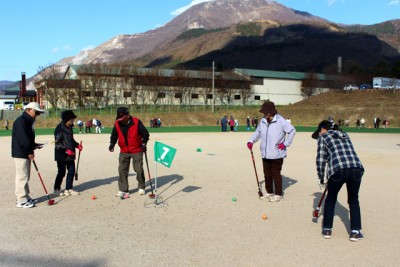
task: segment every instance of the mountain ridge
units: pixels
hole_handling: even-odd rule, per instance
[[[381,50],[368,49],[364,46],[358,47],[349,40],[338,51],[343,50],[342,55],[336,52],[334,58],[328,53],[322,54],[323,64],[334,65],[337,61],[336,57],[343,56],[344,60],[357,61],[365,61],[365,58],[372,58],[375,65],[381,62],[390,66],[394,65],[399,56],[400,46],[400,29],[400,20],[392,20],[372,25],[354,25],[336,24],[309,13],[289,8],[275,1],[261,0],[219,0],[210,2],[204,2],[190,8],[161,27],[143,33],[118,35],[91,50],[82,51],[78,55],[63,59],[58,63],[64,65],[72,64],[76,65],[85,64],[128,64],[134,67],[174,68],[209,68],[210,62],[215,55],[222,54],[232,49],[240,42],[248,44],[246,50],[258,50],[263,44],[267,44],[271,47],[274,42],[287,48],[273,56],[279,59],[279,55],[283,55],[294,60],[283,65],[284,60],[278,64],[263,65],[257,64],[242,63],[242,59],[227,59],[233,63],[226,64],[226,68],[238,67],[257,68],[267,68],[273,70],[293,70],[306,71],[322,69],[322,63],[314,66],[310,63],[296,62],[296,57],[285,53],[293,50],[293,31],[287,30],[294,25],[307,25],[316,28],[321,27],[331,31],[331,41],[335,33],[351,34],[358,33],[360,41],[363,34],[367,33],[366,42],[375,36],[382,42],[375,42],[375,46],[381,46]],[[261,26],[261,31],[258,36],[244,35],[237,30],[241,25],[255,23]],[[179,39],[182,34],[201,29],[207,31],[222,29],[197,38],[187,39]],[[308,45],[310,51],[314,51],[314,47],[304,37],[301,41],[301,36],[297,35],[297,44],[301,47],[303,42]],[[266,32],[277,32],[276,28],[280,29],[280,33],[274,36],[275,40],[263,41],[262,38],[267,39]],[[254,53],[247,55],[246,60],[259,59]],[[355,58],[352,54],[359,55],[359,47],[365,53]],[[303,49],[301,53],[306,56],[308,52]],[[228,56],[221,57],[221,61],[225,61]],[[314,44],[318,47],[318,40],[314,40]]]

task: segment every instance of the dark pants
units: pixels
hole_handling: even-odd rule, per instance
[[[263,168],[265,180],[265,187],[268,194],[272,194],[274,193],[277,195],[283,196],[282,185],[282,180],[281,171],[283,163],[283,158],[279,159],[262,159],[263,163]],[[275,186],[275,190],[274,192],[273,183]]]
[[[54,186],[54,190],[60,190],[63,179],[66,173],[66,169],[68,171],[66,181],[66,190],[72,189],[73,187],[73,181],[75,174],[75,162],[73,161],[57,161],[58,172],[56,177]]]
[[[348,199],[348,202],[350,210],[350,222],[351,230],[361,230],[361,219],[360,208],[358,199],[358,195],[362,177],[363,175],[363,170],[358,168],[353,168],[349,169],[343,169],[338,171],[329,178],[328,183],[328,192],[327,197],[325,201],[324,209],[323,228],[332,228],[335,208],[335,205],[337,201],[337,197],[340,190],[344,183],[346,183]]]
[[[138,182],[138,189],[145,189],[145,180],[143,166],[143,152],[138,152],[140,153],[133,154],[119,153],[119,165],[118,169],[119,173],[119,177],[118,181],[119,191],[125,192],[129,192],[128,175],[129,177],[130,160],[132,159],[132,164],[133,168],[136,173],[136,178]]]

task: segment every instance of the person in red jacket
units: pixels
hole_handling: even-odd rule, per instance
[[[128,178],[131,158],[134,171],[135,171],[140,195],[145,195],[145,180],[143,166],[143,153],[147,151],[147,147],[146,145],[149,139],[149,132],[140,120],[137,118],[130,116],[128,108],[124,107],[119,107],[117,110],[117,114],[116,121],[113,128],[110,139],[109,151],[113,153],[116,142],[120,146],[119,163],[119,168],[118,166],[119,175],[118,184],[119,190],[116,196],[121,197],[125,197],[129,195],[129,187]]]

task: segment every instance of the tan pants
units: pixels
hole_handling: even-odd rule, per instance
[[[15,158],[14,157],[16,170],[15,185],[15,193],[17,200],[18,203],[23,203],[27,202],[30,197],[29,195],[30,193],[29,185],[28,183],[30,178],[31,164],[31,159]]]

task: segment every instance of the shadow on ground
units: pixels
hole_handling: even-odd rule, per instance
[[[94,267],[107,266],[107,260],[103,259],[97,259],[89,260],[85,261],[77,259],[59,259],[43,257],[30,254],[25,252],[24,254],[18,253],[0,252],[0,266],[34,266],[51,267],[55,266],[64,267]]]
[[[350,234],[350,226],[349,211],[346,207],[342,206],[338,200],[335,206],[335,209],[334,226],[336,217],[340,217],[339,218],[345,226],[349,234]],[[316,192],[312,195],[314,196],[313,204],[313,208],[310,212],[310,216],[312,219],[313,224],[318,222],[318,218],[315,218],[311,215],[313,215],[313,211],[317,208],[319,202],[322,196],[323,192]],[[321,217],[320,215],[321,221],[323,218],[323,213],[324,201],[323,201],[320,209]],[[321,224],[321,229],[322,227],[322,222]],[[326,194],[325,197],[326,199]]]

